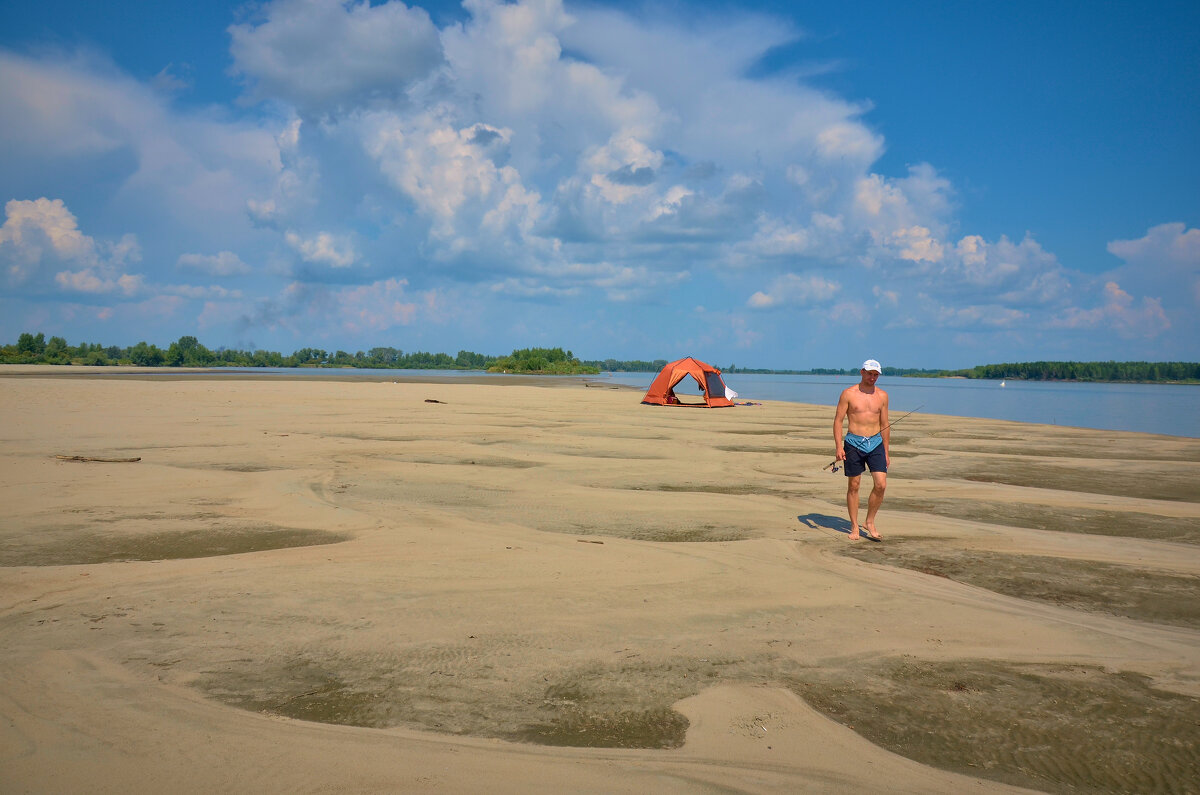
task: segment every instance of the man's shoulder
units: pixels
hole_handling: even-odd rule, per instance
[[[851,403],[856,403],[859,392],[857,385],[845,388],[840,395],[840,402]]]

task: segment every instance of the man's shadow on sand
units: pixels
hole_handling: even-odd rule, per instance
[[[851,531],[852,526],[848,519],[821,514],[812,513],[804,515],[800,515],[797,517],[801,524],[812,529],[825,529],[832,530],[849,535]]]

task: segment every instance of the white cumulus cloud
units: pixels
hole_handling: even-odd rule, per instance
[[[786,273],[776,279],[766,291],[755,292],[746,303],[750,308],[763,309],[784,306],[806,306],[830,301],[841,289],[841,285],[814,274],[802,274]]]
[[[44,197],[34,200],[10,200],[5,205],[6,221],[0,229],[0,262],[3,262],[10,285],[19,285],[30,279],[45,262],[72,262],[91,265],[97,261],[96,241],[80,232],[76,218],[66,207],[61,199],[52,200]]]
[[[259,19],[229,27],[234,73],[244,77],[251,97],[258,100],[273,99],[287,103],[303,114],[317,116],[379,103],[390,104],[401,100],[408,85],[425,77],[443,61],[439,36],[426,11],[394,0],[376,6],[365,0],[354,2],[339,0],[277,0],[264,6]]]
[[[1070,307],[1061,319],[1055,320],[1051,325],[1064,328],[1091,330],[1099,329],[1114,330],[1123,338],[1154,338],[1170,328],[1171,324],[1164,311],[1160,299],[1145,297],[1138,301],[1115,282],[1110,281],[1104,284],[1102,303],[1090,309]]]
[[[535,222],[540,212],[538,192],[525,187],[516,168],[498,164],[494,158],[496,150],[505,148],[513,131],[480,123],[459,127],[442,113],[432,112],[409,118],[393,114],[379,114],[366,119],[365,149],[377,160],[382,174],[430,220],[432,236],[451,243],[453,251],[479,248],[472,240],[476,235],[491,237],[512,233],[519,239]]]
[[[79,230],[77,219],[62,200],[43,198],[33,200],[11,200],[5,205],[6,221],[0,228],[0,256],[10,287],[40,281],[46,287],[50,271],[54,272],[53,284],[64,291],[97,294],[118,293],[130,296],[142,289],[143,275],[125,272],[125,266],[140,260],[140,248],[135,236],[128,234],[115,242],[97,241]]]
[[[58,285],[66,290],[84,293],[104,294],[118,292],[128,295],[136,294],[141,287],[143,278],[139,275],[117,273],[108,268],[97,267],[74,271],[63,271],[56,274],[55,280]]]
[[[337,268],[348,268],[359,259],[353,245],[347,238],[327,232],[320,232],[307,238],[293,231],[288,231],[285,235],[286,243],[300,254],[301,258],[306,262]]]
[[[1132,264],[1141,264],[1150,265],[1162,263],[1194,269],[1200,268],[1200,229],[1195,228],[1189,229],[1182,223],[1166,223],[1151,228],[1144,237],[1136,240],[1116,240],[1109,243],[1107,247],[1109,252]]]
[[[1158,225],[1148,230],[1144,237],[1134,240],[1115,240],[1106,245],[1109,252],[1125,261],[1126,265],[1109,275],[1121,283],[1156,296],[1165,305],[1193,313],[1200,308],[1200,228],[1188,229],[1185,224],[1176,222]]]

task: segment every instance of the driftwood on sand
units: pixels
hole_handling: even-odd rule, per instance
[[[71,461],[93,462],[116,463],[129,463],[141,461],[141,457],[117,458],[93,457],[74,455],[57,455],[54,457],[60,460]]]

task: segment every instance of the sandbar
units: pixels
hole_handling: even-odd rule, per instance
[[[879,545],[848,540],[843,478],[821,469],[832,458],[830,407],[767,401],[723,410],[642,406],[635,390],[598,388],[586,379],[362,379],[97,374],[0,367],[0,488],[6,515],[0,527],[0,791],[359,792],[829,792],[1188,791],[1200,775],[1200,440],[915,414],[893,432],[893,459]]]

